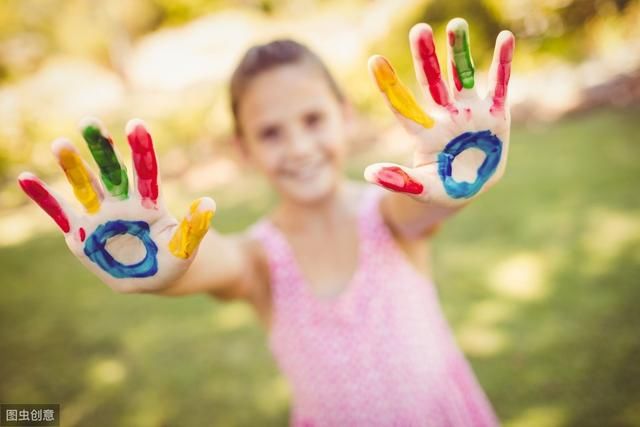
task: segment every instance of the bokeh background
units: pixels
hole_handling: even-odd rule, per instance
[[[67,250],[53,223],[21,194],[14,179],[21,170],[33,170],[70,198],[71,194],[48,148],[52,139],[68,135],[88,156],[76,126],[84,115],[98,116],[106,123],[122,153],[127,153],[123,127],[128,118],[141,117],[149,123],[157,145],[166,199],[174,214],[180,216],[194,197],[210,194],[220,206],[213,225],[223,233],[243,230],[273,205],[274,195],[260,178],[240,162],[229,141],[231,127],[226,80],[247,46],[286,35],[307,43],[326,60],[358,110],[359,136],[353,141],[347,175],[359,180],[364,166],[373,161],[408,161],[412,144],[385,107],[366,70],[366,59],[375,52],[389,57],[407,84],[417,92],[406,35],[412,24],[425,20],[434,26],[440,51],[444,54],[444,25],[455,15],[470,21],[472,47],[482,88],[497,32],[509,28],[518,36],[511,90],[514,123],[508,171],[502,183],[450,221],[434,239],[435,277],[447,317],[504,424],[509,427],[566,426],[640,426],[640,133],[640,2],[627,0],[381,0],[377,1],[197,0],[3,0],[0,4],[0,403],[61,403],[63,426],[227,426],[286,425],[291,392],[267,350],[264,334],[250,309],[241,303],[223,304],[203,295],[178,298],[115,294],[84,270]]]

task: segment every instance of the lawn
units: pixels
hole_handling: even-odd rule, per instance
[[[640,191],[640,144],[638,140],[640,109],[628,111],[604,110],[565,119],[555,124],[516,128],[513,132],[508,170],[503,182],[451,221],[434,240],[434,274],[445,311],[484,388],[506,426],[640,426]],[[204,296],[177,298],[114,294],[77,263],[58,234],[45,234],[18,245],[0,248],[0,349],[0,402],[61,404],[63,426],[227,426],[286,425],[288,415],[289,391],[266,347],[264,336],[250,310],[242,304],[223,304]],[[264,208],[249,202],[219,212],[214,222],[221,232],[240,229],[254,220]],[[224,195],[216,198],[219,206],[225,206]]]

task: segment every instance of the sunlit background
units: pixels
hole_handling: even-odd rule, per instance
[[[192,198],[212,195],[220,206],[213,225],[222,232],[241,231],[274,205],[274,195],[262,180],[240,162],[229,141],[231,126],[226,81],[246,47],[284,35],[305,42],[323,57],[357,109],[360,132],[352,143],[348,175],[359,180],[364,166],[373,161],[408,161],[412,145],[383,103],[365,68],[369,54],[385,54],[417,94],[407,39],[408,29],[418,21],[433,25],[439,49],[444,47],[444,27],[449,18],[462,15],[470,22],[472,48],[482,88],[497,33],[507,27],[518,37],[511,89],[514,125],[508,170],[503,182],[448,223],[434,240],[435,275],[446,314],[501,420],[508,427],[569,426],[640,426],[640,138],[640,2],[620,0],[425,0],[338,1],[72,0],[3,0],[0,4],[0,403],[61,403],[63,426],[231,426],[286,425],[291,392],[266,348],[265,337],[250,309],[240,303],[224,304],[203,296],[176,298],[116,295],[84,269],[70,254],[52,222],[20,192],[14,179],[24,169],[35,171],[71,200],[71,194],[50,152],[50,142],[61,134],[70,137],[87,156],[76,125],[85,114],[102,118],[123,153],[127,153],[123,127],[129,118],[140,117],[150,125],[159,153],[164,197],[175,215],[181,216]]]

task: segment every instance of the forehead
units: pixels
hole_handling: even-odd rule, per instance
[[[282,119],[287,117],[312,108],[331,108],[337,106],[338,102],[326,78],[320,70],[313,66],[306,64],[288,64],[265,71],[250,81],[242,96],[239,113],[241,119],[247,124],[246,120],[264,122]]]

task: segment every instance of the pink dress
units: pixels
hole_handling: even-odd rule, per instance
[[[359,257],[357,269],[345,290],[334,299],[323,299],[316,296],[305,281],[284,235],[265,218],[252,227],[250,234],[260,241],[267,253],[271,277],[273,321],[268,343],[279,366],[291,385],[293,395],[291,425],[308,427],[381,426],[431,426],[497,426],[498,421],[486,396],[457,345],[440,307],[435,287],[411,265],[395,242],[377,207],[382,190],[373,187],[366,192],[358,217]]]

